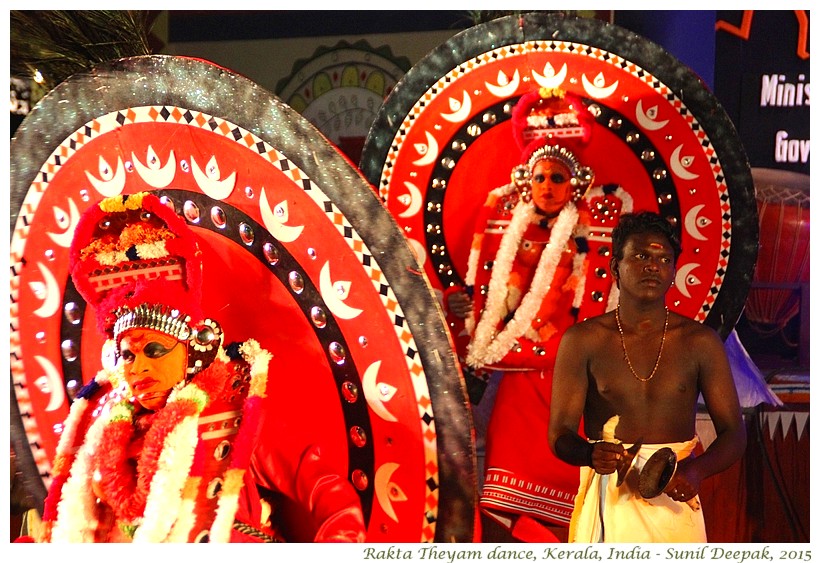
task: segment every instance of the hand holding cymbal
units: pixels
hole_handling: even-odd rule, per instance
[[[677,467],[677,457],[674,451],[668,447],[664,447],[655,452],[644,465],[639,474],[639,492],[643,498],[654,498],[667,491],[676,471]],[[700,510],[700,503],[697,497],[693,497],[685,502],[695,511]]]

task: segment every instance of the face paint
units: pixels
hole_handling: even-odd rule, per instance
[[[537,162],[533,168],[531,184],[532,201],[547,217],[554,217],[559,213],[571,198],[573,193],[573,188],[570,181],[571,175],[569,168],[561,162],[553,159],[545,159]]]
[[[135,328],[125,332],[120,341],[120,354],[124,367],[125,380],[133,394],[144,407],[153,410],[163,407],[168,396],[175,385],[185,377],[187,362],[187,346],[169,335],[152,329]]]

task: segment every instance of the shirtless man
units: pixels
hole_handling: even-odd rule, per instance
[[[570,525],[569,542],[706,542],[704,519],[695,502],[702,480],[726,469],[742,456],[747,440],[737,395],[722,341],[712,329],[694,320],[669,311],[664,299],[674,280],[680,245],[669,222],[653,212],[622,216],[613,233],[611,272],[621,292],[617,309],[569,327],[561,342],[555,366],[548,440],[557,457],[581,468],[581,485]],[[643,500],[637,490],[637,474],[651,454],[666,445],[676,451],[677,470],[662,495]],[[697,400],[701,392],[718,437],[701,455],[694,457]],[[632,470],[618,487],[616,470],[627,446],[643,442]],[[582,414],[587,441],[577,433]]]

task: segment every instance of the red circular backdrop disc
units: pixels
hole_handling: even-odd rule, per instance
[[[619,185],[632,197],[634,210],[656,210],[680,229],[683,246],[674,287],[668,294],[668,305],[679,313],[713,326],[724,339],[735,325],[749,289],[757,251],[757,216],[750,168],[735,129],[715,98],[691,71],[657,45],[621,28],[598,20],[534,13],[504,17],[463,31],[435,49],[415,65],[395,87],[370,130],[360,165],[417,251],[438,295],[449,287],[464,284],[475,217],[491,189],[510,183],[511,167],[521,163],[521,152],[513,138],[510,116],[517,99],[536,88],[559,88],[581,97],[595,117],[590,143],[576,157],[595,172],[594,186]],[[453,317],[448,321],[461,349],[467,344],[461,321]]]
[[[264,434],[273,448],[276,440],[322,441],[338,471],[349,476],[361,499],[371,542],[473,541],[477,484],[472,424],[464,384],[446,326],[428,283],[398,227],[368,183],[311,124],[271,94],[241,76],[201,60],[151,55],[114,61],[67,80],[48,95],[23,122],[12,142],[11,321],[12,443],[19,456],[29,492],[42,504],[60,431],[73,396],[100,368],[102,337],[97,333],[93,313],[74,288],[68,272],[68,247],[79,215],[102,198],[151,190],[183,217],[200,238],[204,262],[204,312],[223,326],[227,343],[253,338],[273,354],[267,392],[274,421]]]

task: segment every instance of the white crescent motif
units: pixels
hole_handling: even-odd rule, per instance
[[[463,94],[463,98],[460,102],[454,98],[450,98],[449,103],[453,113],[443,113],[441,115],[444,119],[453,123],[459,123],[464,121],[469,118],[471,109],[471,99],[466,89]]]
[[[684,180],[690,180],[698,178],[699,175],[688,171],[687,169],[694,161],[694,157],[688,156],[681,157],[680,155],[683,145],[680,145],[675,148],[671,156],[670,162],[671,168],[674,174]]]
[[[377,468],[374,480],[374,491],[380,506],[384,511],[393,521],[398,522],[398,518],[393,507],[393,502],[401,502],[407,500],[407,496],[400,487],[391,481],[392,475],[398,468],[400,464],[393,462],[387,462]]]
[[[113,197],[121,194],[124,188],[126,178],[125,169],[121,157],[118,157],[116,170],[112,170],[110,166],[104,158],[100,156],[98,165],[100,178],[93,176],[89,171],[85,171],[87,178],[92,185],[99,193],[105,197]]]
[[[504,99],[511,97],[517,89],[520,83],[520,77],[518,69],[516,69],[513,76],[512,80],[508,80],[506,75],[503,71],[499,71],[497,79],[497,84],[492,84],[485,81],[485,85],[490,92],[496,97]]]
[[[39,308],[33,312],[35,315],[41,318],[47,318],[53,316],[59,308],[60,304],[60,291],[55,277],[43,263],[38,262],[37,266],[44,280],[43,282],[31,282],[29,286],[37,297],[44,301]]]
[[[132,151],[131,155],[132,161],[138,174],[146,183],[155,188],[163,188],[167,186],[172,182],[176,172],[176,159],[173,151],[170,152],[168,160],[165,165],[161,165],[158,157],[150,144],[147,149],[146,158],[147,164],[143,164]]]
[[[705,206],[704,204],[700,204],[691,208],[686,214],[684,224],[687,232],[694,238],[698,240],[705,240],[708,238],[699,231],[699,228],[705,227],[711,224],[712,221],[706,217],[699,217],[698,214]]]
[[[236,172],[234,171],[224,179],[220,179],[220,171],[215,156],[211,157],[206,166],[206,172],[202,171],[193,156],[191,158],[191,167],[194,178],[201,190],[212,199],[223,200],[229,196],[234,188],[236,176]]]
[[[304,225],[294,226],[289,226],[285,224],[288,220],[289,215],[288,210],[287,199],[276,205],[275,210],[271,210],[263,187],[260,192],[260,210],[264,225],[271,234],[278,240],[285,243],[289,243],[295,241],[301,234],[304,228]]]
[[[106,339],[103,344],[100,355],[101,359],[101,364],[104,369],[115,370],[118,358],[118,353],[116,341],[112,339]]]
[[[68,214],[58,207],[54,207],[54,215],[58,228],[64,229],[60,234],[49,232],[48,234],[52,241],[58,245],[65,248],[69,248],[72,240],[75,228],[80,216],[77,206],[69,197],[68,204],[69,209]]]
[[[532,74],[534,79],[541,87],[548,88],[556,88],[560,86],[565,79],[567,72],[567,67],[566,62],[563,66],[560,71],[556,74],[553,66],[548,62],[545,66],[543,75],[533,71]]]
[[[421,157],[413,163],[414,165],[421,166],[432,164],[438,155],[438,145],[434,137],[429,132],[425,131],[427,142],[426,144],[418,143],[414,145]]]
[[[675,281],[675,287],[686,297],[690,299],[691,295],[689,292],[689,286],[696,286],[701,284],[701,281],[695,276],[690,273],[699,265],[695,263],[688,263],[679,268],[676,274]]]
[[[420,211],[423,202],[421,193],[418,187],[409,182],[405,181],[404,184],[408,191],[409,192],[398,197],[400,203],[406,204],[406,209],[399,214],[399,217],[406,218],[416,215]]]
[[[589,95],[594,98],[599,99],[605,98],[614,93],[619,83],[617,80],[613,83],[607,86],[605,82],[605,78],[602,72],[596,76],[591,83],[584,73],[582,76],[582,81],[584,88]]]
[[[323,266],[320,272],[320,292],[325,302],[332,313],[335,317],[347,320],[357,317],[363,310],[351,307],[344,303],[350,292],[351,282],[347,281],[340,281],[332,282],[330,274],[330,264],[328,260]]]
[[[65,402],[65,391],[61,377],[59,373],[52,363],[47,358],[40,356],[33,356],[38,363],[45,374],[42,378],[37,378],[36,381],[41,382],[37,386],[42,392],[50,395],[48,404],[45,409],[47,411],[53,411],[59,408]]]
[[[654,131],[663,128],[668,122],[668,120],[656,121],[658,112],[658,107],[657,105],[650,108],[645,112],[643,111],[642,100],[638,100],[636,108],[636,119],[643,128],[647,130]]]
[[[411,237],[407,237],[407,241],[411,249],[414,253],[416,260],[422,268],[426,262],[427,253],[424,245],[419,241]]]
[[[382,361],[378,360],[371,364],[365,371],[362,377],[362,384],[363,390],[367,404],[373,411],[377,415],[382,419],[389,422],[396,422],[397,418],[386,408],[386,404],[392,399],[398,389],[388,384],[378,382],[377,377],[381,362]]]

